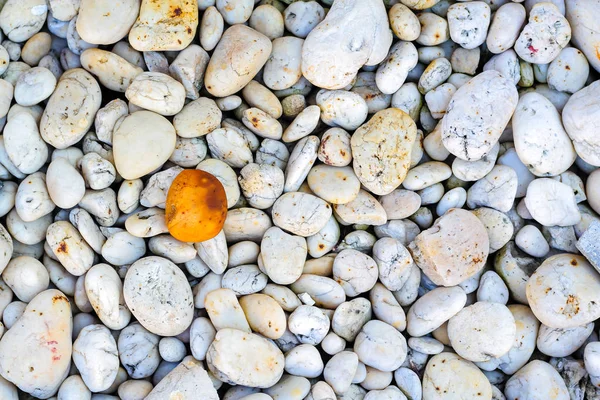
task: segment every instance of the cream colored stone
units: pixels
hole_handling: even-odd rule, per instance
[[[140,0],[120,0],[108,2],[100,0],[81,0],[76,24],[77,32],[82,39],[89,43],[103,45],[114,44],[126,36],[136,20],[138,16],[140,8]],[[53,15],[56,16],[53,9]]]
[[[198,8],[195,2],[183,0],[169,0],[157,2],[153,0],[142,0],[139,16],[129,32],[129,41],[133,48],[139,51],[173,51],[185,49],[195,37],[198,24]]]

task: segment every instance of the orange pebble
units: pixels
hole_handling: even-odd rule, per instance
[[[212,175],[200,170],[191,169],[182,171],[174,180],[168,192],[166,202],[166,224],[171,235],[182,242],[199,242],[211,239],[221,231],[227,215],[227,200],[225,191],[220,181]]]

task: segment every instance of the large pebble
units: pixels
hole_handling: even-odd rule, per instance
[[[62,157],[58,157],[50,163],[47,169],[46,182],[51,200],[59,207],[64,209],[68,209],[76,206],[83,197],[85,193],[85,181],[77,169],[66,159]]]
[[[123,285],[121,279],[113,267],[107,264],[96,264],[85,274],[85,290],[89,301],[98,316],[104,325],[109,328],[115,330],[123,329],[129,322],[131,318],[131,313],[125,303],[123,295]]]
[[[510,350],[514,342],[516,334],[516,326],[514,318],[509,309],[503,304],[487,302],[478,302],[463,309],[449,320],[448,327],[448,335],[454,349],[462,357],[470,361],[477,362],[487,361],[495,357],[500,357]]]
[[[513,83],[494,70],[489,70],[479,74],[457,90],[449,104],[446,113],[442,121],[442,138],[444,146],[457,157],[467,161],[475,161],[484,157],[494,146],[510,120],[519,100],[517,91]]]
[[[42,0],[28,0],[24,1],[16,0],[9,0],[4,2],[2,10],[0,13],[0,27],[11,41],[16,42],[24,42],[38,32],[43,26],[46,19],[48,8],[46,1]]]
[[[364,325],[358,334],[354,343],[354,351],[358,356],[360,361],[366,365],[382,371],[393,371],[399,368],[405,360],[407,353],[407,346],[405,337],[393,327],[383,322],[376,320],[371,320]]]
[[[445,286],[453,286],[464,281],[482,269],[486,262],[489,251],[489,238],[484,226],[477,217],[467,211],[459,209],[451,209],[434,223],[433,227],[419,234],[414,242],[410,243],[409,248],[416,263],[434,283]]]
[[[96,392],[102,391],[108,389],[116,378],[119,366],[119,361],[117,347],[115,340],[108,328],[102,325],[89,325],[82,329],[77,338],[73,344],[73,361],[86,385],[91,391]]]
[[[591,65],[596,71],[600,70],[600,58],[598,54],[598,40],[594,33],[599,27],[600,21],[595,17],[600,9],[600,3],[581,0],[565,0],[566,10],[566,17],[572,29],[572,41],[575,46],[583,52]]]
[[[116,170],[124,179],[136,179],[149,173],[164,164],[168,159],[175,148],[176,140],[175,130],[169,121],[160,115],[149,111],[137,111],[124,118],[115,130],[113,136],[113,148]],[[136,149],[133,153],[130,149]]]
[[[385,195],[390,193],[402,183],[410,166],[410,155],[416,136],[416,126],[407,114],[398,109],[393,108],[377,112],[370,121],[356,130],[351,140],[354,170],[361,183],[374,194]]]
[[[600,141],[594,133],[593,126],[595,120],[600,112],[600,108],[594,101],[600,94],[600,82],[597,81],[578,91],[571,96],[563,109],[562,116],[562,122],[567,133],[572,141],[578,156],[591,165],[600,166]]]
[[[505,390],[506,400],[517,400],[521,398],[536,400],[548,399],[563,400],[567,400],[571,398],[564,381],[557,371],[549,364],[540,360],[534,360],[515,373],[506,383]]]
[[[359,69],[364,65],[377,65],[385,58],[392,42],[392,34],[389,26],[387,14],[383,3],[378,0],[339,0],[333,4],[324,20],[311,31],[306,38],[302,51],[302,70],[304,77],[316,86],[328,89],[340,89],[351,83]]]
[[[305,237],[313,235],[320,231],[328,221],[332,214],[331,206],[321,199],[311,194],[299,192],[289,192],[281,196],[273,205],[272,209],[273,223],[279,227],[297,235]]]
[[[446,288],[442,287],[434,289],[424,295],[415,302],[409,310],[407,314],[407,329],[409,334],[414,337],[418,337],[423,336],[435,330],[459,312],[463,308],[466,303],[467,299],[465,291],[457,286]]]
[[[181,111],[184,105],[186,94],[184,86],[178,81],[166,74],[158,72],[142,72],[133,78],[130,84],[125,91],[126,98],[133,104],[139,107],[167,116],[175,115]]]
[[[80,56],[82,67],[91,73],[97,76],[102,85],[111,90],[119,92],[125,92],[132,82],[143,70],[127,61],[123,58],[111,52],[93,48],[84,51]]]
[[[560,174],[568,169],[573,163],[577,155],[570,140],[561,123],[560,115],[552,103],[545,97],[538,93],[533,92],[525,94],[521,97],[515,111],[512,124],[515,147],[519,158],[535,176],[552,176]]]
[[[121,0],[109,3],[104,2],[101,0],[83,0],[75,2],[79,4],[79,11],[76,24],[77,32],[82,39],[89,43],[96,44],[112,44],[117,42],[126,36],[138,16],[140,4],[140,0]],[[52,8],[53,16],[57,18],[55,8]]]
[[[39,294],[27,305],[19,322],[6,332],[0,341],[0,372],[4,378],[12,382],[23,391],[39,398],[48,398],[54,395],[69,371],[72,349],[72,340],[71,336],[72,324],[71,307],[68,298],[58,290],[50,289]]]
[[[453,353],[444,352],[431,358],[427,364],[423,378],[423,399],[428,399],[435,400],[467,398],[472,399],[492,399],[492,386],[484,374],[472,363]]]
[[[600,299],[598,295],[600,291],[600,278],[595,270],[584,257],[571,254],[559,254],[546,259],[538,269],[532,275],[527,283],[527,298],[534,314],[543,324],[553,328],[570,328],[583,325],[595,320],[600,314]]]
[[[142,0],[139,15],[129,32],[129,42],[134,49],[140,51],[171,51],[181,50],[187,47],[195,36],[198,23],[198,8],[196,3],[182,0],[170,0],[159,2],[148,0]]]
[[[189,327],[193,318],[193,298],[191,289],[184,274],[175,264],[164,258],[151,256],[141,259],[135,262],[128,270],[124,281],[123,290],[125,301],[132,313],[141,324],[150,331],[162,336],[171,336],[178,335]]]
[[[94,252],[90,246],[86,243],[75,227],[66,221],[56,221],[47,228],[46,241],[50,249],[53,251],[54,255],[67,271],[73,275],[80,276],[84,274],[90,269],[93,264],[94,258]]]
[[[271,227],[264,234],[261,244],[261,256],[264,270],[269,277],[274,283],[281,284],[290,284],[296,281],[300,277],[307,254],[306,240],[300,236],[289,235],[277,227]]]
[[[453,4],[448,8],[447,17],[450,35],[453,41],[466,49],[473,49],[479,46],[485,42],[491,17],[491,10],[488,4],[482,1]]]
[[[95,116],[101,105],[101,95],[100,86],[92,75],[83,69],[77,68],[65,72],[61,77],[52,95],[48,101],[40,122],[40,134],[45,141],[58,149],[64,149],[78,142],[86,134],[93,123]]]
[[[242,25],[234,25],[226,30],[214,51],[206,70],[204,83],[206,88],[213,96],[224,97],[236,93],[250,82],[267,61],[272,49],[272,45],[269,39],[261,33],[249,27]]]
[[[34,117],[24,111],[11,117],[4,128],[4,143],[8,156],[15,166],[20,171],[25,174],[32,174],[39,170],[46,162],[48,158],[48,148],[46,144],[40,136]]]
[[[567,19],[563,16],[555,5],[550,3],[538,3],[532,9],[529,14],[529,22],[522,30],[514,46],[515,50],[522,60],[535,64],[545,64],[550,62],[556,58],[560,52],[568,43],[571,38],[571,28]]]
[[[217,334],[207,353],[207,363],[210,370],[219,380],[233,384],[252,387],[267,388],[276,384],[282,376],[285,364],[284,356],[274,344],[257,335],[233,329],[221,329]]]
[[[527,190],[527,195],[525,198],[525,204],[531,215],[536,221],[545,226],[570,226],[580,222],[581,216],[572,189],[567,185],[550,178],[539,178],[530,183]]]

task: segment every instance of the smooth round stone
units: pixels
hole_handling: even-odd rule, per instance
[[[227,272],[223,275],[222,282],[221,281],[222,287],[233,290],[236,294],[241,295],[256,293],[265,288],[268,281],[267,275],[263,274],[256,265],[242,265],[238,267],[229,268]]]
[[[472,213],[461,209],[452,209],[437,220],[431,228],[422,232],[408,246],[415,262],[434,283],[445,286],[453,286],[466,280],[483,268],[489,252],[489,239],[484,226]]]
[[[307,253],[306,242],[303,237],[290,235],[286,233],[277,227],[271,227],[265,233],[261,245],[261,257],[265,272],[273,282],[280,284],[290,284],[297,280],[301,275],[303,266]]]
[[[344,393],[348,391],[352,383],[352,379],[356,372],[359,364],[358,355],[351,351],[341,351],[333,356],[327,363],[323,372],[323,375],[326,383],[337,393]]]
[[[325,226],[332,214],[331,206],[321,199],[311,194],[299,192],[288,192],[277,199],[272,208],[272,216],[274,224],[296,235],[307,237],[315,234]]]
[[[329,309],[335,309],[346,300],[346,295],[343,287],[337,282],[329,277],[310,274],[304,274],[289,286],[296,294],[305,293],[309,294],[317,306]]]
[[[444,345],[436,339],[427,337],[423,337],[417,338],[413,337],[408,340],[408,346],[415,351],[425,354],[433,355],[441,353],[444,349]]]
[[[198,360],[205,360],[207,352],[210,345],[214,339],[216,334],[216,330],[208,318],[200,317],[195,319],[190,328],[190,349],[194,357]]]
[[[136,51],[175,51],[185,49],[195,37],[198,23],[198,8],[196,3],[186,2],[179,0],[170,0],[157,4],[149,0],[142,0],[139,16],[129,32],[129,42]]]
[[[390,193],[379,198],[379,202],[385,210],[388,219],[403,219],[408,217],[417,212],[421,205],[421,197],[413,191],[402,189],[396,189]]]
[[[4,2],[2,11],[0,14],[0,27],[9,39],[14,42],[23,42],[30,38],[40,30],[43,26],[47,16],[48,6],[44,0],[27,0],[25,1],[10,1]]]
[[[333,268],[333,277],[344,289],[347,296],[353,297],[368,291],[374,286],[377,281],[378,273],[377,263],[369,256],[356,250],[350,249],[346,249],[339,252],[334,261]]]
[[[410,166],[410,155],[416,136],[416,126],[408,114],[398,109],[391,108],[378,112],[365,124],[355,131],[351,139],[354,171],[361,182],[368,190],[377,195],[388,195],[404,181]]]
[[[294,85],[302,77],[301,66],[301,54],[304,41],[298,37],[287,36],[276,38],[272,43],[272,51],[270,56],[264,67],[263,77],[265,85],[273,90],[280,90],[287,89]],[[294,3],[288,7],[288,9],[294,7]],[[286,19],[285,21],[286,25],[290,19]],[[294,13],[292,19],[296,17]],[[297,3],[301,5],[306,3]]]
[[[479,46],[485,42],[491,17],[491,10],[488,4],[482,1],[454,4],[449,7],[447,13],[447,17],[450,35],[451,38],[454,42],[467,49],[473,49]]]
[[[351,138],[350,134],[341,128],[330,128],[323,134],[318,151],[318,156],[319,160],[328,165],[343,167],[344,166],[349,165],[352,159]]]
[[[373,251],[373,258],[377,264],[379,273],[379,279],[385,287],[392,291],[400,290],[409,278],[411,269],[414,264],[413,260],[407,249],[403,246],[401,242],[393,238],[381,238],[374,244]]]
[[[316,307],[307,305],[299,305],[290,315],[288,319],[288,330],[295,335],[300,343],[316,345],[320,343],[328,333],[330,326],[330,318],[326,315],[324,311]]]
[[[326,201],[333,204],[345,204],[355,199],[358,195],[360,188],[360,182],[351,167],[337,167],[326,165],[318,165],[311,169],[307,177],[307,181],[310,188],[314,194]]]
[[[117,345],[118,347],[119,357],[129,376],[134,379],[139,379],[149,377],[153,374],[159,365],[160,359],[158,347],[159,337],[149,332],[139,324],[135,323],[130,325],[123,329],[119,335]]]
[[[37,123],[33,116],[25,112],[20,112],[10,117],[4,129],[4,144],[8,157],[19,171],[25,174],[32,174],[39,170],[46,162],[48,158],[48,148],[46,144],[42,139],[37,128]]]
[[[175,264],[164,258],[152,256],[140,259],[130,266],[124,281],[123,290],[125,302],[132,313],[141,324],[150,331],[161,336],[174,336],[179,334],[189,327],[193,318],[193,305],[191,289],[184,274]],[[160,299],[169,299],[169,302]]]
[[[72,349],[72,340],[71,336],[72,326],[71,306],[66,296],[58,290],[50,289],[41,293],[31,300],[27,305],[22,316],[14,326],[5,333],[0,341],[0,371],[4,377],[24,392],[39,398],[48,398],[55,394],[69,371]]]
[[[47,170],[46,181],[50,198],[59,207],[65,209],[71,208],[78,204],[85,194],[85,181],[77,169],[66,159],[62,157],[58,157],[50,163]]]
[[[540,360],[534,360],[515,373],[506,383],[504,392],[507,400],[517,400],[521,398],[536,400],[548,399],[552,398],[558,400],[569,400],[570,396],[564,381],[557,371],[549,364]]]
[[[240,298],[240,304],[245,314],[249,324],[253,331],[257,332],[270,339],[279,339],[283,334],[286,327],[286,317],[282,308],[276,301],[269,296],[264,294],[250,294]]]
[[[255,208],[264,209],[269,208],[282,194],[284,187],[284,173],[278,167],[266,164],[260,164],[250,163],[242,168],[238,179],[243,193],[249,204]]]
[[[584,325],[597,319],[600,314],[600,298],[598,298],[600,291],[600,278],[595,270],[584,257],[571,254],[559,254],[546,259],[534,272],[527,283],[527,298],[532,309],[537,318],[545,325],[552,328],[571,328]]]
[[[543,353],[552,357],[566,357],[571,355],[585,343],[592,333],[594,326],[593,322],[585,325],[571,328],[551,328],[542,324],[539,330],[537,341],[537,348]]]
[[[377,226],[385,224],[387,220],[387,217],[385,211],[379,202],[368,192],[361,189],[357,197],[352,201],[348,203],[339,205],[334,205],[335,214],[343,225],[356,224],[374,225]]]
[[[442,122],[442,138],[444,146],[457,157],[467,161],[477,161],[489,153],[500,137],[508,123],[517,105],[519,98],[514,84],[496,71],[490,70],[481,73],[459,88],[454,95],[448,106],[446,114]]]
[[[515,227],[506,214],[490,208],[481,207],[472,211],[472,212],[484,225],[489,237],[490,247],[490,253],[496,252],[509,242],[513,235]]]
[[[272,49],[271,41],[263,34],[249,27],[242,25],[234,25],[226,30],[214,51],[206,70],[204,82],[206,88],[213,96],[222,97],[232,95],[247,85],[254,77],[267,61]],[[238,49],[246,49],[240,53]]]
[[[600,342],[590,342],[585,346],[584,353],[584,358],[585,366],[586,370],[591,376],[596,377],[600,376],[600,347]]]
[[[64,149],[78,142],[88,131],[94,121],[94,117],[101,104],[101,91],[99,85],[93,76],[83,69],[75,68],[65,72],[61,77],[54,91],[48,101],[40,122],[40,134],[46,142],[58,149]],[[74,103],[78,107],[73,107]]]
[[[85,400],[90,400],[92,395],[91,391],[87,387],[83,381],[80,375],[71,375],[64,380],[60,387],[58,391],[57,396],[62,399],[63,398],[69,399],[70,398],[75,398]],[[15,395],[14,399],[10,397],[7,399],[14,400],[18,399],[15,388]]]
[[[124,179],[137,179],[155,170],[166,162],[175,148],[176,140],[175,130],[169,121],[160,115],[149,111],[137,111],[124,118],[115,130],[113,136],[113,152],[117,171]],[[136,149],[135,153],[130,149]]]
[[[363,298],[357,298],[350,301],[340,304],[336,309],[333,315],[332,322],[332,329],[337,335],[350,342],[354,341],[358,333],[365,323],[366,323],[370,320],[372,315],[370,302]]]
[[[175,115],[181,111],[184,105],[186,94],[184,85],[168,75],[158,72],[142,72],[132,80],[125,93],[127,99],[134,105],[162,115],[169,116]]]
[[[539,178],[529,184],[524,202],[532,216],[536,221],[545,226],[570,226],[579,222],[581,217],[573,191],[568,185],[549,178]]]
[[[542,4],[538,3],[530,10],[528,23],[522,30],[514,46],[514,49],[522,60],[535,64],[545,64],[549,63],[556,58],[562,49],[568,44],[571,37],[571,28],[567,20],[554,4],[548,3]],[[550,25],[554,29],[547,29]]]
[[[490,302],[502,304],[507,304],[509,297],[509,292],[507,286],[499,275],[493,271],[487,271],[481,277],[477,291],[477,301]]]
[[[109,329],[102,325],[89,325],[82,329],[77,338],[73,344],[73,361],[86,385],[91,391],[96,392],[102,391],[108,389],[116,378],[119,366],[119,360],[116,342]]]
[[[83,67],[91,73],[97,76],[102,85],[111,90],[119,92],[125,92],[135,78],[144,71],[141,68],[130,63],[123,58],[111,52],[93,48],[86,50],[79,56]]]
[[[549,252],[550,248],[541,231],[535,225],[527,225],[518,231],[515,237],[515,243],[521,250],[534,257],[544,257]]]
[[[519,35],[522,26],[526,18],[526,10],[520,3],[508,3],[501,6],[494,15],[487,35],[486,44],[489,50],[494,54],[498,54],[512,48]]]
[[[594,99],[600,94],[600,82],[593,82],[592,84],[578,91],[570,97],[563,109],[562,116],[563,125],[567,133],[572,141],[578,156],[588,163],[596,166],[600,166],[600,142],[591,129],[593,122],[600,111],[600,108],[594,103]]]
[[[509,351],[513,344],[516,333],[516,327],[514,318],[506,306],[498,303],[478,302],[470,306],[466,307],[449,320],[448,329],[448,335],[453,347],[459,355],[470,361],[478,362],[487,361],[494,357],[500,357]]]
[[[350,0],[345,0],[333,4],[323,21],[316,26],[307,36],[302,51],[302,70],[304,77],[314,85],[325,89],[340,89],[351,83],[358,70],[364,65],[377,65],[385,58],[392,43],[392,34],[384,4],[376,0],[358,1]],[[354,45],[360,43],[359,47]]]
[[[17,103],[23,106],[30,106],[35,105],[48,98],[52,93],[56,86],[56,78],[48,69],[41,67],[34,67],[20,75],[16,83],[14,93],[14,98]]]
[[[152,383],[142,380],[127,380],[119,386],[118,391],[119,397],[123,400],[136,400],[145,398],[148,394],[152,391],[153,387]]]
[[[466,304],[467,298],[465,291],[459,287],[456,286],[447,288],[441,287],[431,290],[416,301],[409,310],[407,314],[407,331],[411,336],[416,337],[423,336],[435,330],[459,312]]]
[[[373,312],[376,318],[394,327],[400,331],[404,331],[406,328],[406,317],[403,309],[395,298],[393,293],[380,283],[377,283],[371,290],[369,294],[369,298],[372,304]]]
[[[393,327],[383,322],[375,320],[371,320],[364,325],[355,340],[353,349],[358,356],[359,360],[366,365],[382,371],[393,371],[399,368],[407,357],[407,345],[405,337]]]
[[[512,120],[513,135],[515,147],[520,160],[535,176],[552,176],[561,174],[573,164],[577,155],[570,139],[561,122],[559,113],[554,105],[542,93],[530,92],[520,98]]]
[[[301,344],[285,354],[285,371],[293,375],[309,378],[315,378],[322,374],[324,367],[324,365],[319,352],[316,347],[308,344]]]
[[[36,296],[48,287],[49,280],[49,276],[47,271],[43,264],[34,258],[27,256],[21,256],[12,259],[2,273],[2,278],[4,281],[21,301],[30,302]]]
[[[283,13],[285,26],[288,31],[300,38],[304,38],[325,18],[325,11],[322,5],[315,1],[311,1],[309,2],[293,2],[288,6],[285,9]]]
[[[480,180],[474,183],[469,189],[467,193],[467,204],[469,208],[474,208],[482,206],[493,208],[499,211],[507,212],[512,208],[518,186],[518,178],[516,173],[511,167],[500,165],[494,167],[491,171]]]
[[[441,400],[448,398],[473,398],[492,399],[492,386],[484,374],[472,363],[455,354],[446,352],[433,356],[427,364],[423,378],[423,399]]]
[[[86,243],[75,227],[66,221],[58,221],[49,226],[46,233],[46,241],[56,258],[69,273],[76,276],[80,276],[86,273],[90,269],[93,264],[94,258],[94,252],[90,246]]]
[[[122,289],[123,285],[121,279],[113,267],[107,264],[96,264],[85,274],[85,289],[87,297],[94,310],[104,325],[110,329],[117,330],[123,329],[129,322],[131,318],[131,313],[125,303]]]
[[[444,163],[435,161],[431,161],[419,165],[407,172],[406,178],[402,183],[405,189],[412,190],[421,190],[448,179],[452,173],[450,167]]]
[[[282,376],[285,363],[284,357],[280,350],[271,342],[257,335],[233,329],[223,329],[218,331],[213,342],[210,346],[207,355],[207,365],[216,378],[224,382],[252,387],[267,388],[276,384]],[[241,364],[240,360],[245,360]]]
[[[600,69],[600,61],[597,57],[596,51],[598,43],[597,39],[593,33],[598,26],[598,20],[593,16],[597,15],[599,5],[594,2],[589,2],[581,0],[570,0],[566,2],[568,6],[566,12],[566,17],[572,29],[572,40],[576,47],[583,52],[593,68],[597,71]]]
[[[138,16],[140,4],[140,0],[121,0],[113,2],[109,4],[99,0],[81,0],[76,24],[77,32],[82,39],[89,43],[98,44],[112,44],[117,42],[126,36]],[[56,16],[53,9],[54,16]]]

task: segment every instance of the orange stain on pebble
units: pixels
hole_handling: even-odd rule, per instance
[[[174,180],[168,192],[166,202],[166,224],[171,235],[182,242],[201,242],[215,237],[221,230],[224,224],[227,213],[227,199],[223,186],[217,178],[206,172],[199,170],[184,170]]]

